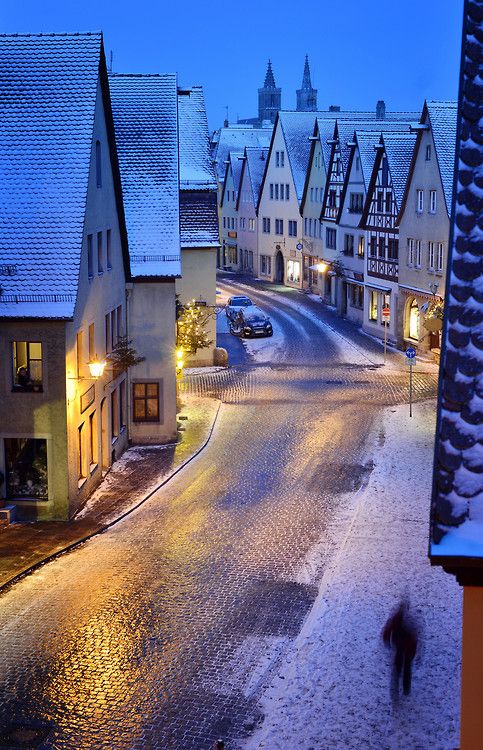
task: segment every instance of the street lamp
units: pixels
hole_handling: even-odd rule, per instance
[[[88,361],[88,366],[91,376],[96,379],[102,377],[105,368],[107,364],[105,360],[99,360],[97,356],[93,360]]]
[[[327,264],[324,262],[320,262],[316,264],[316,268],[319,273],[324,273],[326,272],[328,268],[328,264]]]

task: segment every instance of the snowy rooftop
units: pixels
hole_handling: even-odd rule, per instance
[[[299,204],[302,199],[306,176],[310,153],[310,138],[313,133],[314,125],[316,118],[321,134],[321,141],[324,154],[324,160],[327,164],[330,157],[330,147],[325,141],[332,140],[335,123],[331,127],[331,122],[357,122],[376,121],[375,112],[340,111],[299,112],[280,111],[279,116],[284,136]],[[410,122],[416,122],[419,118],[419,113],[396,112],[392,113],[388,112],[383,123],[401,121]]]
[[[375,147],[380,141],[380,132],[373,132],[356,130],[355,135],[359,150],[359,154],[361,162],[361,168],[365,189],[368,189],[371,176],[374,166],[375,158],[376,154]]]
[[[342,166],[344,176],[346,172],[349,160],[351,148],[346,144],[352,142],[355,130],[367,132],[375,132],[379,134],[382,132],[410,132],[410,125],[417,122],[419,118],[411,120],[377,120],[369,121],[337,120],[337,133],[339,141]]]
[[[255,206],[257,205],[259,196],[260,189],[267,162],[268,148],[255,148],[251,147],[245,149],[246,161],[246,167],[248,170],[250,182],[252,190],[253,201]]]
[[[236,198],[238,198],[238,194],[240,186],[240,180],[242,171],[243,163],[243,152],[230,152],[230,161],[232,170],[234,187],[235,191]]]
[[[217,192],[204,190],[200,191],[185,191],[180,191],[180,217],[181,243],[182,247],[210,247],[219,246],[218,212],[217,205]]]
[[[215,163],[215,168],[220,182],[224,180],[225,172],[225,163],[231,151],[243,152],[245,147],[269,147],[272,133],[272,128],[257,128],[234,126],[220,129],[217,142],[214,149],[213,156]]]
[[[102,46],[101,33],[89,34],[27,35],[0,36],[0,95],[2,106],[0,137],[0,266],[11,266],[11,271],[0,276],[0,317],[29,317],[72,318],[75,306],[82,242],[86,195],[92,143],[92,131]]]
[[[453,188],[457,117],[458,106],[456,101],[435,101],[429,100],[426,104],[434,140],[435,148],[442,181],[448,215],[451,213],[451,204]]]
[[[483,556],[483,354],[482,255],[481,204],[482,200],[481,173],[483,157],[479,125],[483,114],[482,87],[478,64],[481,47],[473,42],[480,28],[479,7],[469,4],[463,38],[463,60],[467,61],[461,72],[459,102],[460,136],[457,144],[458,166],[455,207],[452,222],[448,264],[448,280],[446,301],[447,318],[443,336],[441,363],[442,370],[438,406],[438,424],[433,485],[433,495],[431,555],[434,562],[439,557],[479,558],[480,567]],[[440,111],[437,116],[443,119],[446,115]],[[481,573],[476,583],[481,585]]]
[[[389,167],[394,195],[397,208],[400,208],[408,176],[416,139],[415,133],[404,133],[384,132],[382,136]]]
[[[163,276],[179,276],[181,272],[179,227],[177,92],[177,83],[175,74],[161,75],[133,75],[111,74],[109,79],[122,185],[132,277]]]
[[[179,138],[180,190],[205,190],[216,189],[216,180],[210,150],[210,142],[203,90],[201,86],[195,86],[188,89],[179,89],[178,94]]]

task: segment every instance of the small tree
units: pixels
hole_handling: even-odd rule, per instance
[[[126,371],[130,368],[144,361],[146,357],[138,356],[136,350],[131,346],[133,341],[121,336],[111,352],[108,357],[109,361],[112,365],[113,369],[113,377],[117,377],[121,373]]]
[[[210,318],[216,314],[216,308],[204,305],[198,305],[194,299],[188,303],[178,307],[177,332],[177,346],[185,352],[194,354],[198,349],[207,348],[214,342],[207,337],[206,326]]]

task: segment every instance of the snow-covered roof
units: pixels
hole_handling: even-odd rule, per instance
[[[217,192],[204,190],[200,191],[180,191],[180,213],[181,247],[210,247],[219,246],[218,212],[217,205]]]
[[[432,527],[430,553],[433,561],[448,565],[454,560],[452,572],[456,572],[460,583],[481,586],[483,550],[483,376],[482,234],[481,225],[483,147],[479,136],[481,119],[483,115],[483,90],[477,62],[481,53],[481,45],[475,44],[481,24],[479,4],[468,4],[463,35],[463,65],[460,74],[458,118],[459,131],[456,145],[457,165],[454,206],[452,212],[446,295],[446,318],[443,333],[432,501]],[[476,567],[480,568],[477,577],[471,570]],[[464,558],[465,569],[457,562]]]
[[[456,131],[458,106],[456,101],[437,101],[432,100],[425,102],[432,130],[437,159],[440,171],[448,215],[450,216],[454,174],[454,162],[456,142]]]
[[[244,154],[237,152],[230,152],[230,159],[233,177],[233,180],[236,198],[238,198],[238,194],[240,186],[240,180],[242,171],[243,163],[243,158]]]
[[[257,148],[251,147],[245,149],[245,153],[254,204],[256,206],[258,202],[259,194],[267,162],[268,148]]]
[[[337,134],[339,141],[341,161],[344,176],[346,175],[351,149],[347,144],[352,141],[355,130],[367,132],[374,132],[378,134],[382,132],[410,132],[410,124],[418,122],[418,117],[412,120],[375,120],[371,121],[337,120]]]
[[[213,153],[213,157],[215,164],[216,173],[220,182],[224,180],[226,162],[231,151],[242,152],[245,147],[269,147],[273,128],[244,128],[239,126],[235,127],[229,126],[218,131],[217,140]]]
[[[380,132],[376,132],[356,130],[355,133],[355,138],[358,144],[361,167],[364,185],[366,190],[368,189],[374,165],[376,153],[375,148],[380,141]]]
[[[399,210],[404,193],[417,135],[413,133],[404,133],[384,132],[381,137],[387,157],[396,206]]]
[[[120,168],[132,274],[133,278],[158,276],[165,277],[177,277],[181,272],[179,222],[177,90],[176,74],[160,75],[111,74],[109,78],[117,146]]]
[[[0,273],[0,317],[25,317],[72,318],[76,302],[97,89],[102,48],[102,34],[0,35],[0,90],[1,110],[0,143],[0,266],[11,266],[10,274]]]
[[[180,186],[181,190],[207,190],[216,189],[216,180],[210,150],[210,140],[203,91],[202,86],[194,86],[188,89],[179,89],[178,96],[179,126],[179,152]]]

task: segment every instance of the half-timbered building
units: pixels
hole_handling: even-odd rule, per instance
[[[387,336],[390,341],[396,342],[395,314],[398,293],[399,237],[397,218],[402,201],[416,138],[415,133],[382,133],[376,148],[376,156],[364,208],[359,226],[368,231],[369,239],[366,260],[366,271],[363,327],[371,333],[379,337],[384,338],[384,327],[387,326]],[[390,321],[383,320],[382,308],[391,309]]]

